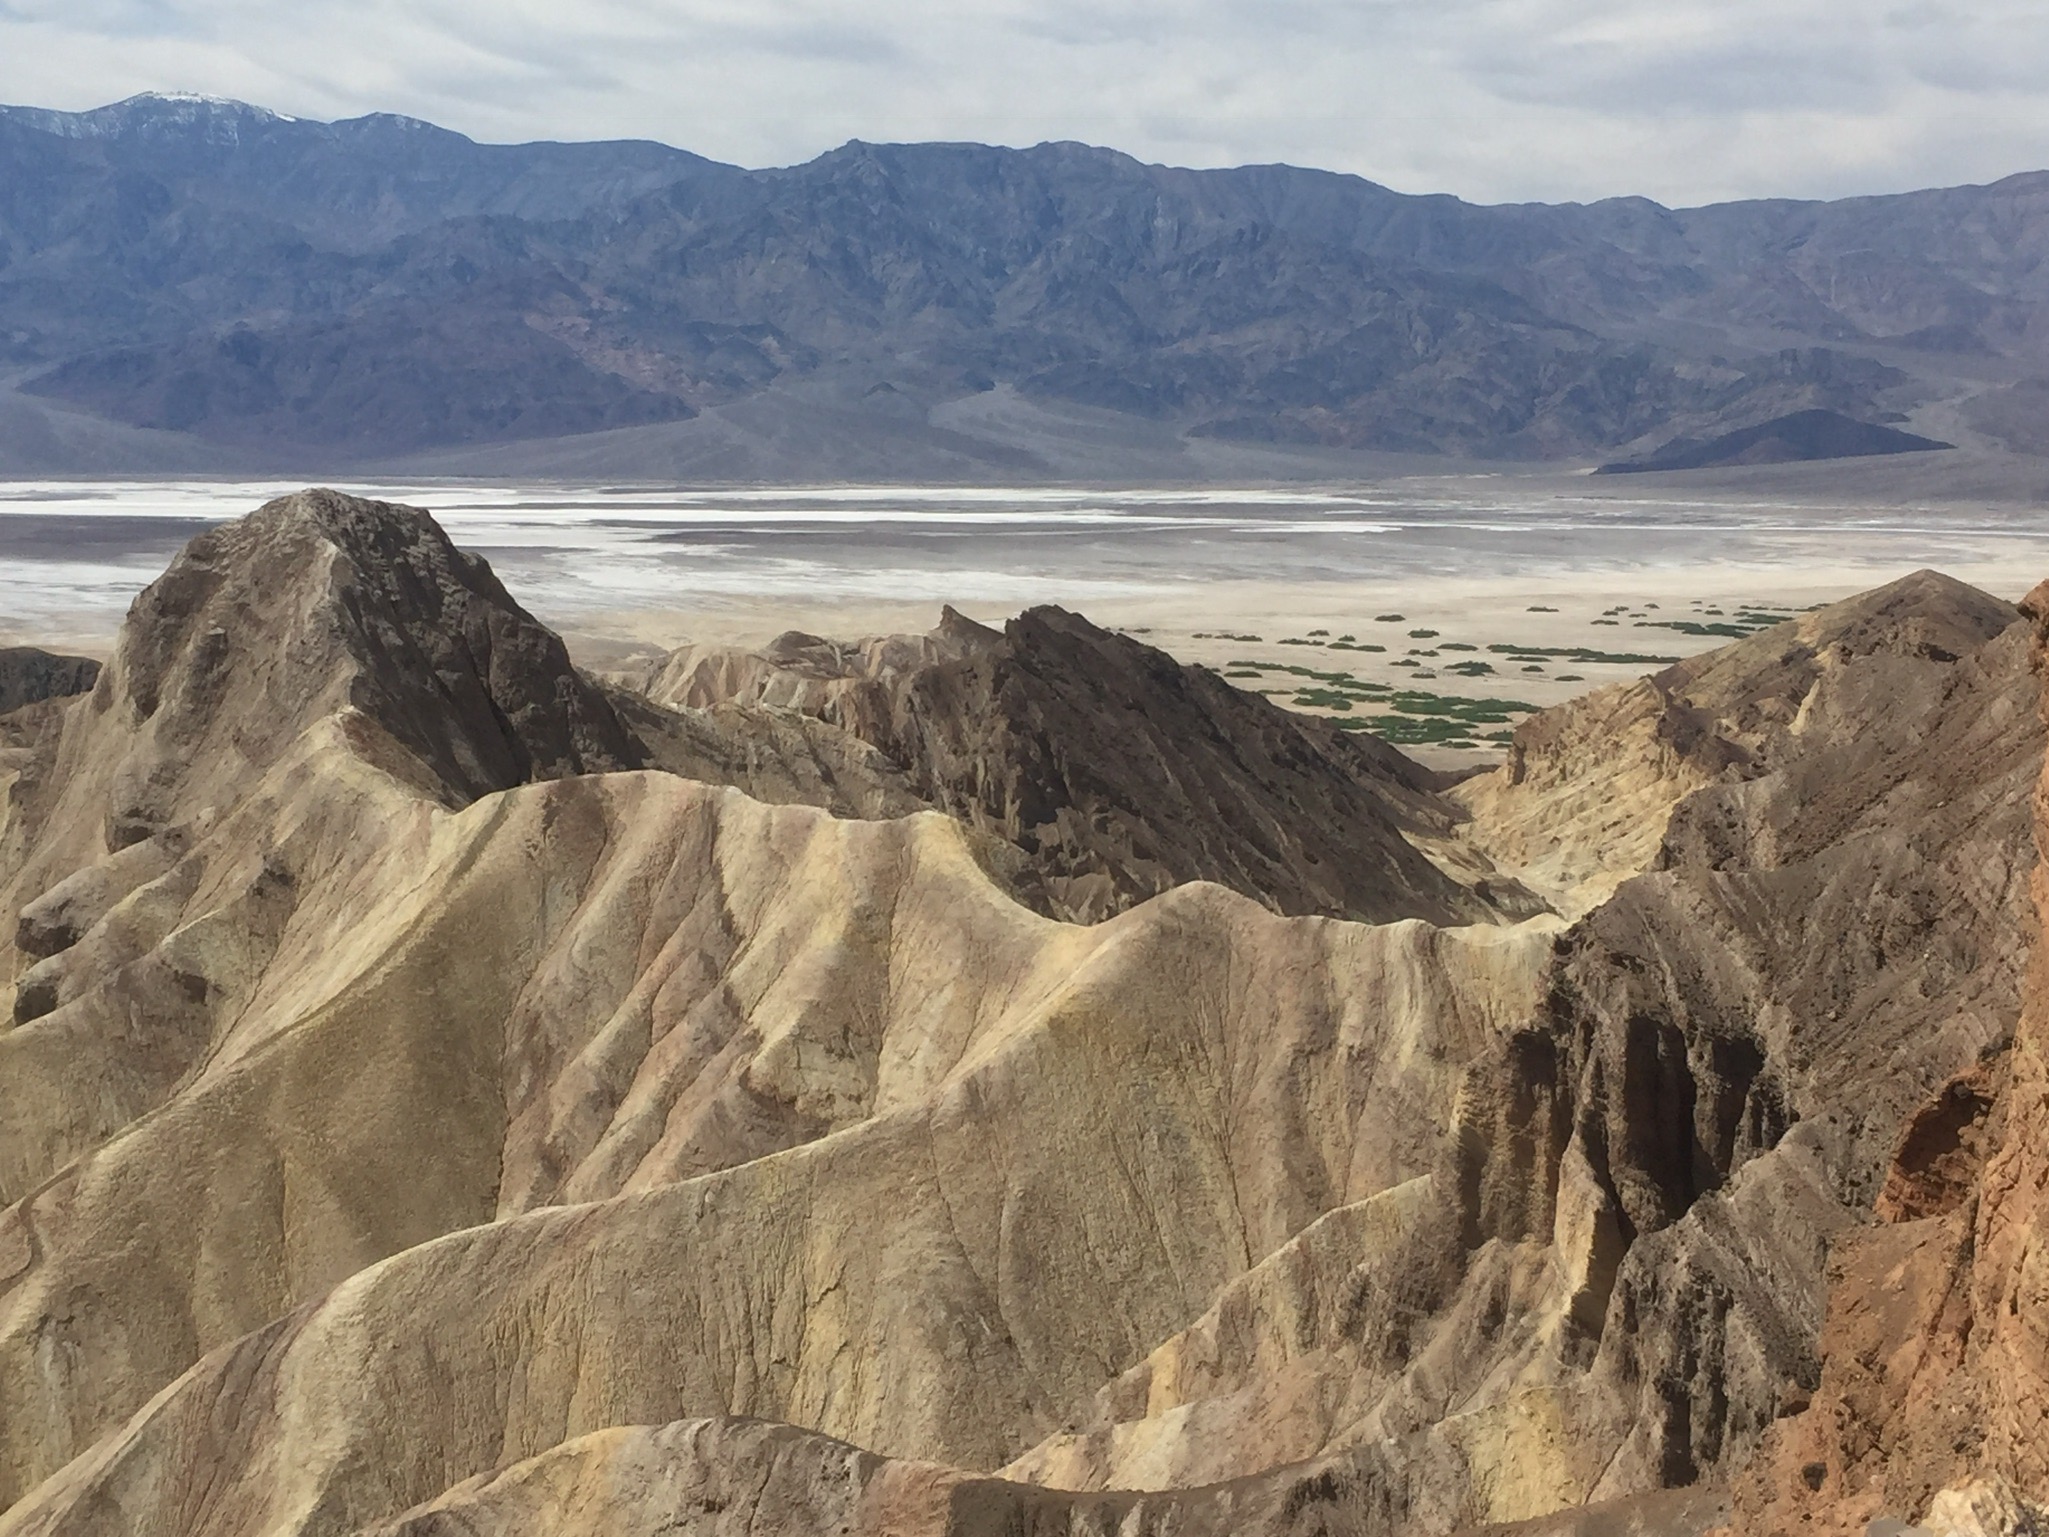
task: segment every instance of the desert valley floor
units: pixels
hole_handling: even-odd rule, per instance
[[[697,489],[639,485],[447,482],[372,489],[364,494],[430,507],[458,545],[486,556],[516,599],[564,637],[578,665],[621,673],[648,666],[685,646],[758,648],[791,631],[844,639],[927,630],[944,604],[993,625],[1034,604],[1057,603],[1300,710],[1379,731],[1433,764],[1466,768],[1500,759],[1506,726],[1601,685],[1623,681],[1917,569],[1933,568],[2014,600],[2049,566],[2049,503],[2011,475],[1953,467],[1847,462],[1661,478],[1673,484],[1526,470],[1414,471],[1340,486],[1190,487],[809,487]],[[45,482],[0,483],[0,642],[104,655],[134,595],[195,535],[293,488],[239,482]]]

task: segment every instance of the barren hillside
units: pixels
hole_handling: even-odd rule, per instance
[[[135,606],[110,662],[0,714],[0,860],[14,1016],[0,1055],[0,1534],[164,1534],[1455,1533],[1506,1521],[1558,1533],[1927,1517],[1931,1501],[2042,1497],[2036,1143],[2030,1118],[2033,789],[2045,751],[2028,617],[1927,572],[1529,721],[1494,774],[1456,784],[1058,611],[855,644],[794,635],[759,653],[679,653],[631,689],[593,679],[422,511],[308,491],[197,539]],[[1905,1262],[1960,1277],[1939,1329],[1874,1302]],[[1933,1451],[1885,1408],[1947,1394],[1979,1430]],[[1896,1395],[1885,1328],[1953,1344]]]

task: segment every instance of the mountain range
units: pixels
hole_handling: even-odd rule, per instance
[[[2049,1038],[2038,864],[2049,588],[2019,607],[1925,571],[1528,718],[1488,773],[1441,775],[1057,609],[856,643],[794,633],[758,650],[692,648],[622,676],[591,675],[423,510],[308,490],[199,535],[136,602],[105,664],[16,652],[0,739],[0,945],[14,1007],[0,1038],[0,1537],[1225,1537],[1900,1534],[2025,1537],[2049,1524]]]
[[[1969,187],[1831,202],[1758,201],[1676,211],[1636,197],[1579,205],[1480,206],[1287,165],[1180,171],[1083,145],[849,144],[798,167],[749,171],[650,143],[488,145],[400,116],[321,124],[204,98],[146,96],[85,113],[0,109],[0,469],[65,472],[326,465],[448,471],[586,469],[758,478],[838,472],[1037,477],[1069,471],[1093,444],[1101,462],[1245,467],[1375,451],[1572,462],[1622,458],[1816,409],[1972,447],[2031,453],[2049,446],[2049,172]]]

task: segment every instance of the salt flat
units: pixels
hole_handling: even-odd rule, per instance
[[[1375,702],[1334,696],[1331,682],[1542,706],[1716,644],[1759,618],[1806,609],[1928,565],[2011,599],[2049,570],[2049,507],[2021,502],[1902,501],[1869,495],[1831,500],[1821,478],[1800,487],[1645,487],[1546,472],[1389,477],[1373,483],[1290,488],[1043,488],[815,487],[722,489],[456,481],[350,486],[351,491],[430,507],[460,545],[486,556],[517,599],[566,635],[586,665],[619,666],[685,643],[757,644],[789,628],[843,636],[929,628],[943,602],[991,622],[1038,602],[1072,607],[1299,707],[1365,717]],[[284,482],[17,482],[0,486],[0,641],[102,649],[133,596],[192,534],[293,488]]]

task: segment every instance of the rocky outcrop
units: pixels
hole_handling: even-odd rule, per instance
[[[69,715],[38,795],[18,785],[8,831],[38,844],[40,860],[21,870],[0,864],[0,891],[15,890],[15,906],[84,864],[225,810],[314,724],[347,708],[410,760],[414,777],[451,805],[534,778],[633,766],[639,753],[598,690],[579,679],[557,639],[512,602],[484,562],[458,551],[423,512],[309,490],[197,537],[137,600],[90,700]]]
[[[843,645],[791,634],[760,653],[680,651],[652,673],[651,693],[663,703],[763,702],[818,715],[883,751],[925,800],[1024,853],[1018,894],[1049,915],[1092,923],[1189,880],[1217,880],[1285,914],[1323,914],[1377,922],[1408,916],[1439,922],[1523,916],[1543,909],[1510,877],[1464,885],[1434,865],[1417,846],[1450,836],[1460,816],[1438,797],[1433,776],[1377,740],[1286,711],[1128,637],[1109,633],[1062,609],[1034,608],[995,633],[949,610],[933,634]]]
[[[939,625],[927,634],[878,637],[855,643],[840,642],[800,632],[787,632],[760,649],[683,646],[648,669],[639,687],[656,702],[678,708],[701,708],[727,702],[768,705],[829,719],[860,736],[863,724],[876,731],[888,717],[890,699],[909,674],[940,663],[960,661],[1001,648],[1003,633],[971,621],[949,605],[943,607]]]
[[[456,803],[531,780],[634,766],[634,748],[595,690],[577,677],[558,638],[515,605],[483,561],[457,550],[424,512],[312,490],[197,538],[138,600],[115,657],[105,711],[125,716],[163,757],[128,770],[136,804],[115,813],[138,827],[162,823],[184,808],[190,792],[168,782],[170,751],[266,767],[282,745],[345,702],[420,759]]]
[[[2012,627],[2017,615],[2011,606],[1936,572],[1921,571],[1869,593],[1689,659],[1633,684],[1613,685],[1531,717],[1515,730],[1503,768],[1464,782],[1455,792],[1474,817],[1473,840],[1537,885],[1565,911],[1581,913],[1611,894],[1620,881],[1660,861],[1674,810],[1697,790],[1757,780],[1817,742],[1843,738],[1849,759],[1861,762],[1851,739],[1864,727],[1897,732],[1891,721],[1918,719],[1928,688],[1943,686],[1949,666]],[[1842,767],[1844,752],[1804,775],[1793,793],[1857,800],[1869,771],[1889,772],[1894,756],[1874,751],[1845,789],[1831,789],[1828,776]],[[1692,809],[1687,839],[1710,836],[1711,808],[1744,796],[1729,788]],[[1881,691],[1894,686],[1910,690],[1895,711]],[[1770,836],[1753,824],[1743,837]],[[1856,665],[1896,657],[1896,665]]]
[[[1879,1225],[1841,1246],[1833,1262],[1818,1392],[1774,1428],[1765,1452],[1737,1488],[1739,1527],[1762,1533],[1850,1533],[1883,1515],[1934,1531],[2023,1533],[2041,1527],[2049,1499],[2049,1333],[2049,1275],[2049,959],[2040,914],[2049,913],[2049,867],[2037,863],[2029,927],[2036,937],[2018,1029],[2008,1049],[1934,1089],[1908,1120],[1877,1193]],[[2037,668],[2049,644],[2049,588],[2038,588],[2024,603]],[[2033,805],[2035,838],[2049,850],[2049,790],[2038,790]]]
[[[32,647],[0,648],[0,716],[40,701],[77,695],[92,689],[101,665],[90,658],[55,654]]]
[[[608,690],[610,700],[650,767],[709,783],[734,785],[766,803],[815,805],[845,817],[890,818],[930,808],[903,770],[878,749],[821,719],[780,708],[730,703],[676,710],[666,709],[631,691]],[[988,851],[990,865],[1009,879],[1019,862],[991,841]]]

